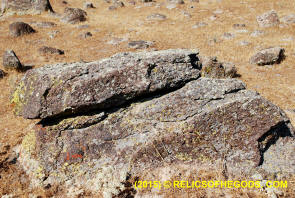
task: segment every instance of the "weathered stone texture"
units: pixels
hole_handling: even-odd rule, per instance
[[[278,64],[285,58],[284,51],[285,53],[285,49],[280,47],[273,47],[271,48],[264,49],[254,54],[250,59],[250,63],[252,64],[256,64],[261,66],[266,65]]]
[[[190,80],[197,79],[200,73],[197,68],[198,58],[195,53],[188,50],[167,50],[158,52],[144,53],[126,53],[118,54],[110,58],[95,62],[85,63],[60,64],[48,66],[33,70],[27,72],[14,94],[13,101],[16,105],[16,113],[26,118],[43,118],[72,113],[84,112],[93,109],[105,109],[123,104],[132,99],[158,91],[163,90],[178,88]]]
[[[34,13],[34,12],[38,13],[42,12],[47,11],[53,12],[53,10],[49,1],[50,0],[2,0],[1,3],[1,11],[2,13],[9,12],[13,12],[23,14],[30,13]]]
[[[250,176],[261,170],[271,174],[286,169],[288,174],[295,174],[294,159],[294,129],[285,113],[278,107],[265,99],[255,92],[247,90],[244,83],[236,79],[217,79],[200,77],[201,62],[197,53],[187,50],[166,50],[157,52],[123,53],[95,62],[51,65],[29,71],[22,80],[14,95],[13,100],[18,106],[18,113],[26,117],[41,117],[46,119],[41,120],[32,133],[28,134],[23,141],[20,160],[25,170],[30,177],[35,179],[37,185],[58,185],[63,182],[78,189],[85,189],[102,192],[104,197],[116,196],[123,192],[133,196],[136,192],[131,185],[139,178],[145,180],[149,172],[152,180],[162,179],[159,170],[166,170],[165,178],[171,178],[182,172],[188,173],[201,167],[208,169],[216,169],[220,162],[223,164],[226,176],[232,178],[243,176]],[[272,157],[272,153],[279,157],[279,163]],[[268,168],[271,163],[276,168]],[[62,115],[67,117],[51,117]],[[182,180],[188,179],[183,175]]]
[[[87,14],[86,11],[83,10],[79,8],[65,8],[64,13],[61,19],[61,21],[66,23],[75,24],[77,23],[86,21]]]
[[[36,32],[29,24],[22,22],[15,22],[9,25],[9,32],[12,37],[17,37],[22,36],[27,34],[31,34]]]

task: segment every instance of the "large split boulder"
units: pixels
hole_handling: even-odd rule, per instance
[[[46,11],[53,12],[53,10],[49,1],[50,0],[1,0],[1,12],[4,13],[12,14],[13,13],[25,14],[30,13],[30,14],[35,13],[40,13]]]
[[[113,57],[94,62],[88,63],[59,64],[54,66],[47,66],[34,70],[28,71],[14,94],[13,100],[16,106],[16,113],[26,118],[43,118],[64,115],[89,111],[93,109],[106,109],[124,104],[128,101],[138,97],[160,91],[178,88],[187,82],[198,78],[200,74],[198,68],[198,58],[196,54],[188,50],[167,50],[165,51],[154,52],[148,53],[144,52],[140,53],[123,53],[115,55]]]
[[[133,185],[136,180],[149,180],[158,181],[169,180],[182,173],[182,180],[186,180],[188,176],[199,174],[195,171],[203,167],[210,169],[224,166],[224,174],[230,178],[242,178],[259,172],[273,174],[282,167],[292,167],[285,170],[286,174],[295,174],[294,162],[290,159],[294,154],[292,149],[295,145],[294,132],[289,119],[281,109],[255,92],[247,90],[244,83],[236,79],[217,79],[200,77],[201,62],[198,54],[188,50],[167,50],[154,52],[123,53],[95,62],[51,65],[28,71],[13,95],[13,102],[17,104],[17,112],[25,117],[43,118],[33,131],[25,137],[21,147],[20,161],[28,175],[32,178],[33,184],[47,186],[58,185],[64,183],[65,187],[79,193],[81,189],[100,193],[105,197],[112,197],[124,193],[131,196],[137,193]],[[278,168],[267,168],[272,162],[270,150],[275,152],[275,156],[283,156],[285,149],[291,149],[275,164]]]

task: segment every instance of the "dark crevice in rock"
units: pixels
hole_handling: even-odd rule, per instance
[[[258,147],[260,154],[260,159],[259,166],[261,166],[263,164],[264,160],[264,154],[270,147],[272,145],[276,144],[277,140],[281,137],[292,137],[292,134],[289,127],[288,127],[287,123],[283,121],[284,122],[280,122],[276,125],[271,128],[271,129],[258,139]]]
[[[66,118],[62,118],[52,119],[45,118],[41,120],[37,123],[37,125],[41,125],[42,127],[46,127],[55,126],[61,124],[64,120],[64,122],[68,120],[60,130],[65,131],[63,130],[74,129],[83,129],[98,123],[99,122],[100,122],[107,118],[108,114],[104,112],[100,111],[96,111],[92,112],[84,114],[78,114],[72,115]],[[81,121],[82,120],[77,127],[73,126],[73,122],[78,121],[79,121],[79,117]],[[82,118],[85,117],[84,119]]]
[[[190,58],[190,62],[193,67],[194,68],[200,70],[202,69],[202,63],[201,65],[200,60],[198,56],[197,55],[199,54],[191,54],[189,56]]]
[[[177,82],[179,83],[173,87],[170,87],[168,84],[165,88],[151,92],[148,90],[144,93],[126,101],[126,102],[121,103],[123,102],[120,101],[124,100],[124,95],[116,95],[108,99],[110,101],[113,103],[117,100],[118,104],[122,103],[122,104],[114,107],[110,104],[106,103],[102,105],[106,106],[110,106],[109,108],[103,109],[104,112],[107,112],[107,114],[113,113],[119,110],[120,109],[128,108],[133,103],[143,102],[155,99],[167,94],[175,91],[182,88],[183,87],[188,83],[194,80],[197,80],[200,76],[197,78],[193,78],[189,80],[181,82]],[[75,110],[69,109],[66,110],[62,113],[54,116],[50,116],[46,118],[44,118],[39,122],[44,126],[49,126],[54,125],[62,121],[63,120],[80,116],[95,115],[102,112],[101,108],[102,109],[101,104],[97,104],[99,105],[87,105],[81,106]]]

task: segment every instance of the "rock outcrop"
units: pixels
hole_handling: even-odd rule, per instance
[[[49,1],[50,0],[2,0],[1,3],[1,12],[4,13],[12,14],[13,13],[24,14],[40,13],[46,11],[53,12],[53,10]]]
[[[201,167],[215,168],[221,164],[224,168],[224,175],[231,178],[255,174],[258,170],[273,174],[282,167],[289,167],[285,172],[295,174],[295,169],[291,160],[281,158],[281,162],[275,164],[278,169],[269,169],[268,165],[272,163],[269,151],[275,151],[276,157],[295,146],[294,131],[288,118],[282,110],[253,91],[246,90],[244,83],[239,80],[230,78],[224,79],[205,78],[199,76],[202,65],[198,53],[187,50],[164,50],[164,51],[133,53],[122,53],[94,62],[51,65],[28,71],[13,95],[13,101],[16,105],[16,112],[27,118],[43,118],[31,133],[26,136],[22,144],[20,161],[27,173],[37,185],[57,185],[66,181],[69,188],[84,189],[99,192],[105,197],[115,196],[123,192],[133,196],[136,192],[133,186],[135,181],[147,179],[161,181],[171,179],[180,173],[187,173],[182,177],[183,181]],[[294,156],[294,152],[291,150],[283,155],[288,158]]]

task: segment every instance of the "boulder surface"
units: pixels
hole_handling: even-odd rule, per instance
[[[163,90],[179,88],[189,81],[196,79],[200,76],[200,72],[198,68],[199,60],[196,53],[186,50],[168,50],[148,53],[144,52],[140,53],[123,53],[115,55],[113,57],[94,62],[50,65],[34,70],[28,71],[14,93],[13,101],[16,106],[16,113],[26,118],[43,118],[82,112],[88,111],[94,109],[106,109],[123,104],[130,100],[144,95]]]
[[[260,51],[253,55],[250,59],[250,63],[252,64],[256,64],[261,66],[266,65],[278,64],[285,58],[284,51],[285,53],[285,49],[280,47],[273,47],[265,49],[264,49]]]
[[[22,22],[15,22],[9,25],[9,32],[12,37],[17,37],[25,35],[34,33],[36,32],[29,24]]]
[[[25,117],[39,117],[43,118],[22,142],[20,161],[24,169],[31,178],[35,185],[58,185],[62,183],[76,192],[82,189],[99,192],[105,197],[113,197],[123,194],[130,197],[138,193],[133,184],[139,180],[148,180],[158,181],[169,180],[181,174],[183,181],[196,173],[199,168],[214,169],[220,166],[224,167],[224,176],[231,178],[242,178],[259,173],[284,174],[295,174],[294,161],[291,160],[295,151],[294,129],[285,113],[278,107],[255,92],[247,90],[243,82],[233,78],[219,79],[199,77],[202,63],[197,52],[177,49],[152,52],[128,53],[121,53],[99,61],[88,63],[58,64],[30,70],[23,78],[13,97],[13,101],[18,103],[18,112]],[[274,163],[275,159],[271,157],[273,152],[281,161]]]
[[[1,3],[1,11],[2,13],[9,12],[24,14],[29,13],[40,13],[46,11],[54,12],[53,11],[53,10],[49,1],[50,0],[2,0]]]

